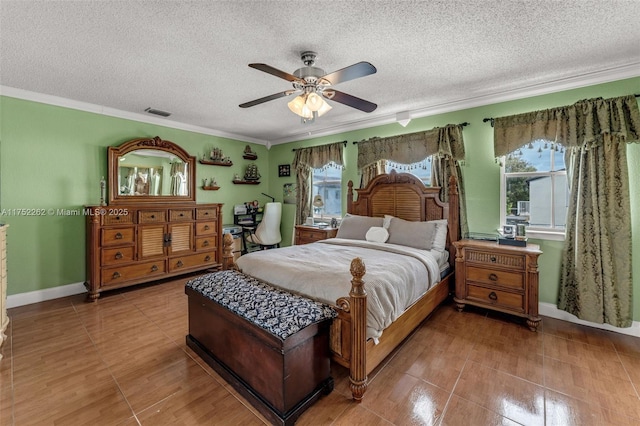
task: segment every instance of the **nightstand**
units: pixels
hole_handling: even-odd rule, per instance
[[[456,281],[454,300],[459,311],[463,310],[466,304],[477,306],[519,316],[526,318],[528,327],[535,332],[541,319],[538,314],[538,272],[537,257],[542,254],[538,245],[532,244],[522,247],[500,245],[496,242],[475,240],[461,240],[453,243],[456,249],[455,277]]]
[[[335,237],[339,228],[332,228],[328,227],[324,228],[320,228],[315,226],[301,225],[295,225],[295,244],[298,245],[310,243],[317,241]]]

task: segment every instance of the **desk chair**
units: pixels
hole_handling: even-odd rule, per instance
[[[281,240],[280,226],[282,211],[282,204],[278,202],[271,202],[265,204],[262,220],[255,229],[255,231],[246,236],[247,242],[254,244],[259,245],[261,249],[275,248],[279,247]]]

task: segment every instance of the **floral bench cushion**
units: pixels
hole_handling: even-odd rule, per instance
[[[192,279],[185,285],[200,293],[208,298],[283,340],[312,324],[337,317],[336,311],[328,305],[273,287],[257,279],[234,270],[228,270],[205,275]]]

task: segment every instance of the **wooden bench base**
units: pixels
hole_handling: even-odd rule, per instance
[[[293,425],[302,413],[323,395],[327,395],[333,390],[334,384],[333,378],[329,377],[295,406],[286,413],[282,413],[276,409],[256,392],[244,380],[216,358],[207,348],[190,335],[186,335],[186,344],[192,349],[226,381],[230,384],[253,406],[268,420],[273,424],[285,426]]]
[[[324,394],[330,393],[333,388],[333,381],[330,375],[330,354],[329,337],[331,318],[311,324],[288,336],[284,340],[235,313],[187,285],[184,292],[188,295],[189,333],[186,338],[186,343],[190,347],[273,424],[290,425],[312,404]]]

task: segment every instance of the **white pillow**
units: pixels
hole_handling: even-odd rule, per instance
[[[371,227],[367,232],[365,237],[367,241],[372,242],[377,242],[382,243],[386,242],[389,237],[388,231],[383,227]]]
[[[446,250],[446,241],[448,229],[448,223],[446,219],[442,219],[440,220],[434,220],[429,222],[436,224],[436,231],[434,239],[432,243],[432,250],[437,250],[443,252]]]

